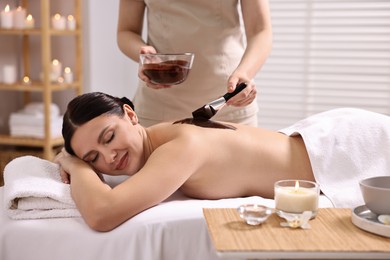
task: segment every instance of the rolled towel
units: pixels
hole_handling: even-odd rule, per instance
[[[22,156],[14,159],[5,166],[4,173],[4,205],[8,216],[13,219],[27,219],[48,218],[71,217],[81,217],[71,196],[69,184],[65,184],[61,181],[59,165],[44,159],[32,156]]]

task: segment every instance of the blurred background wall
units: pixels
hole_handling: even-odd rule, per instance
[[[390,114],[390,1],[384,0],[365,1],[361,0],[342,0],[338,1],[318,0],[270,0],[271,12],[274,34],[274,45],[269,59],[255,79],[259,94],[258,101],[260,106],[259,117],[260,126],[275,129],[283,127],[311,114],[337,107],[350,106],[359,107],[379,112]],[[84,92],[93,91],[102,91],[115,95],[133,97],[137,83],[137,73],[138,65],[123,55],[119,50],[116,43],[116,30],[119,0],[108,1],[100,0],[85,0],[83,6],[83,34]],[[0,132],[8,131],[8,122],[9,113],[23,106],[21,94],[10,91],[0,91]],[[1,37],[0,44],[0,65],[17,62],[20,51],[20,42],[18,37]],[[67,50],[73,43],[60,41],[55,46],[53,52],[67,63],[72,63],[71,56],[67,55]],[[70,12],[72,1],[61,1],[53,0],[52,4],[62,12]],[[63,109],[73,93],[55,94],[54,100]],[[0,9],[4,9],[7,2],[3,0],[0,4]],[[34,13],[34,0],[30,0],[30,5]],[[39,73],[39,64],[37,64],[35,73]]]

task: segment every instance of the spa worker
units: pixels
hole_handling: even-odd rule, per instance
[[[169,87],[148,83],[148,79],[144,74],[139,73],[140,81],[133,101],[137,108],[138,117],[144,126],[149,126],[160,122],[181,119],[189,116],[193,110],[221,96],[227,92],[232,92],[237,84],[243,82],[249,83],[247,89],[227,102],[229,106],[214,118],[218,120],[240,123],[257,126],[257,117],[256,86],[252,80],[263,65],[271,49],[272,39],[272,34],[268,0],[224,0],[220,1],[212,0],[177,0],[168,2],[157,0],[120,0],[119,17],[117,32],[117,40],[120,50],[134,61],[139,62],[139,53],[176,53],[191,52],[195,54],[193,66],[186,81],[179,85]],[[147,41],[142,40],[143,23],[145,13],[147,17]],[[242,14],[245,32],[244,34],[239,18]]]
[[[367,177],[388,174],[390,166],[389,139],[383,138],[390,135],[390,117],[380,114],[358,109],[338,109],[314,115],[278,132],[245,125],[232,123],[197,120],[187,123],[165,122],[146,128],[138,123],[138,118],[129,100],[125,98],[120,99],[103,93],[94,92],[78,96],[69,103],[64,118],[62,131],[66,148],[55,158],[61,167],[61,176],[64,182],[70,182],[72,197],[85,221],[92,229],[107,232],[139,213],[158,204],[180,189],[186,196],[201,199],[216,199],[259,195],[265,198],[273,198],[273,186],[276,181],[286,179],[314,180],[319,183],[322,191],[337,207],[349,207],[361,205],[363,199],[358,196],[359,180]],[[125,175],[132,176],[113,188],[107,185],[98,177],[102,173],[113,175]]]

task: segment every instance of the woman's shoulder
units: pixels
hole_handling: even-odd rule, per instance
[[[151,141],[151,142],[157,146],[159,146],[165,143],[176,140],[191,139],[196,138],[197,134],[194,133],[199,130],[194,125],[182,124],[176,124],[172,122],[164,122],[148,127],[146,130]]]
[[[207,144],[209,142],[213,142],[219,139],[236,138],[234,137],[241,138],[251,131],[247,131],[245,127],[240,125],[230,123],[213,121],[212,120],[204,121],[191,121],[183,120],[185,121],[169,122],[165,122],[147,128],[150,138],[160,145],[170,141],[179,141],[189,143]]]
[[[173,122],[167,121],[169,122],[162,122],[151,126],[147,128],[147,132],[148,131],[155,134],[162,135],[175,135],[179,134],[184,133],[191,130],[192,126],[187,124],[181,124]]]

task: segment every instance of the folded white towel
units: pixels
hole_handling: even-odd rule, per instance
[[[37,157],[31,156],[23,156],[15,159],[8,163],[4,170],[4,203],[5,209],[9,217],[13,219],[26,219],[47,218],[70,217],[77,217],[81,216],[71,196],[70,189],[70,185],[63,183],[60,178],[59,165]]]
[[[42,127],[30,126],[16,126],[10,125],[10,135],[13,136],[23,137],[44,138],[45,136],[45,130],[43,126]],[[54,137],[61,137],[62,135],[62,125],[54,124],[50,126],[51,136]]]
[[[22,111],[23,113],[35,115],[44,115],[44,103],[42,102],[31,102],[26,105]],[[59,116],[60,114],[60,110],[57,104],[53,103],[51,103],[50,106],[50,112],[52,116]]]
[[[280,131],[288,135],[295,135],[300,134],[303,138],[311,163],[315,179],[320,185],[322,192],[333,202],[336,207],[345,207],[352,208],[364,204],[359,185],[359,181],[363,179],[375,176],[379,176],[390,175],[390,117],[385,115],[359,109],[349,108],[343,108],[341,109],[336,109],[314,115]]]
[[[16,125],[26,125],[39,126],[43,126],[45,121],[45,116],[42,114],[28,114],[21,112],[12,112],[9,118],[9,124]],[[57,116],[51,115],[50,121],[53,123],[58,121],[62,122],[63,116],[59,115]]]
[[[44,114],[36,113],[28,113],[22,111],[16,112],[10,114],[9,121],[10,136],[24,137],[43,138],[45,137],[45,127],[44,123],[45,119]],[[52,113],[50,120],[50,129],[52,137],[60,137],[62,134],[62,124],[63,118],[59,115],[53,115]]]

